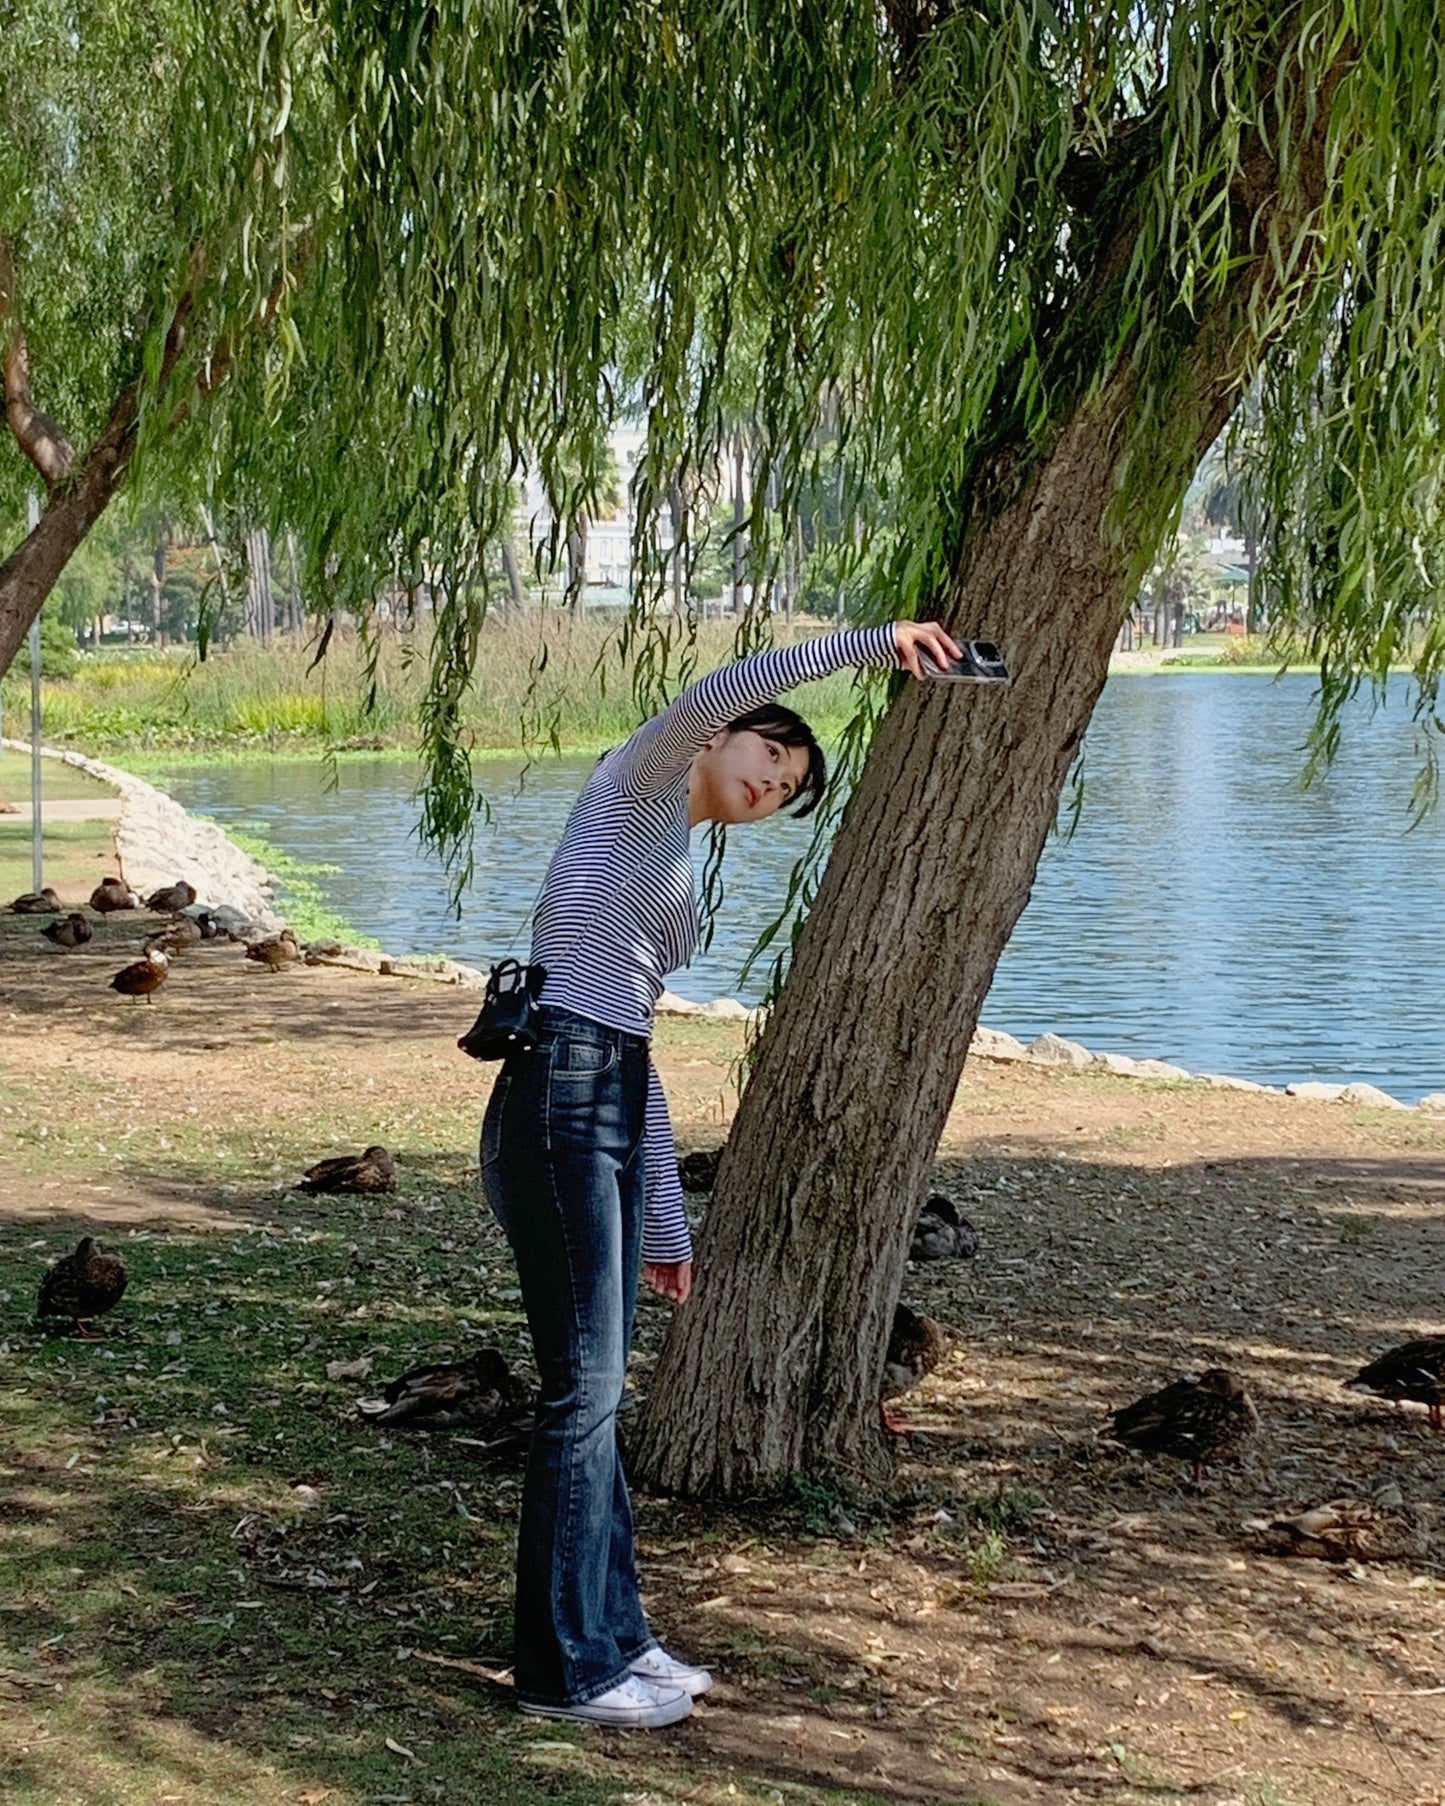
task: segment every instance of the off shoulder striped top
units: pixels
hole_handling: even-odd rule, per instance
[[[701,678],[598,763],[573,808],[545,878],[534,921],[531,958],[548,970],[541,1000],[626,1032],[651,1035],[654,1007],[667,975],[688,964],[699,936],[696,890],[690,852],[689,779],[694,756],[721,727],[796,685],[853,665],[895,668],[899,663],[892,624],[828,635],[743,658]],[[654,1070],[650,1070],[646,1142],[647,1204],[642,1253],[649,1262],[673,1262],[691,1258],[667,1105]]]

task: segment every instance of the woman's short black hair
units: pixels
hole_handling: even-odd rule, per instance
[[[805,720],[792,710],[778,703],[769,703],[749,711],[727,724],[726,732],[752,731],[785,747],[805,749],[807,756],[807,768],[793,801],[797,805],[789,811],[794,817],[801,818],[812,814],[822,801],[827,781],[827,771],[824,755],[810,727]]]

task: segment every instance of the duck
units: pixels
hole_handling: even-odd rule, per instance
[[[124,1294],[129,1279],[126,1265],[119,1255],[106,1251],[93,1236],[83,1236],[74,1251],[53,1263],[41,1280],[37,1305],[37,1316],[69,1318],[77,1335],[89,1337],[91,1321],[112,1309]]]
[[[142,947],[147,951],[157,947],[169,956],[198,945],[204,937],[202,927],[194,920],[178,913],[168,924],[146,937]]]
[[[1226,1369],[1205,1370],[1198,1379],[1182,1378],[1112,1413],[1109,1437],[1147,1454],[1169,1454],[1191,1463],[1194,1484],[1202,1484],[1205,1462],[1230,1455],[1244,1439],[1258,1429],[1258,1413],[1241,1379]]]
[[[710,1193],[715,1189],[723,1148],[695,1151],[685,1155],[678,1163],[680,1181],[684,1190],[691,1193]]]
[[[93,939],[93,929],[85,914],[78,912],[70,912],[44,926],[40,931],[43,935],[57,945],[67,949],[75,949]]]
[[[517,1421],[529,1404],[528,1388],[510,1370],[501,1350],[488,1346],[461,1361],[429,1364],[411,1369],[386,1385],[381,1399],[358,1400],[358,1408],[379,1425],[405,1424],[419,1428],[479,1428],[495,1434]]]
[[[399,1182],[395,1159],[388,1149],[380,1145],[372,1145],[358,1155],[337,1156],[321,1160],[306,1169],[298,1186],[298,1190],[314,1193],[378,1193],[395,1191]]]
[[[953,1334],[936,1319],[915,1311],[901,1300],[896,1307],[884,1361],[881,1399],[885,1401],[913,1388],[945,1358],[952,1344]],[[882,1403],[882,1419],[885,1429],[895,1434],[904,1434],[908,1427]]]
[[[197,903],[184,907],[178,914],[186,919],[195,923],[200,931],[201,937],[208,940],[218,938],[225,932],[212,906]]]
[[[206,905],[192,904],[181,912],[201,922],[203,933],[207,933],[207,923],[211,924],[208,939],[224,934],[233,941],[244,941],[261,933],[260,925],[242,911],[229,904]]]
[[[149,911],[165,914],[176,913],[197,902],[197,893],[194,887],[185,881],[181,880],[170,886],[158,888],[145,898],[144,907]]]
[[[1432,1336],[1411,1341],[1394,1348],[1363,1368],[1345,1384],[1346,1388],[1393,1400],[1421,1403],[1427,1407],[1429,1425],[1438,1431],[1445,1427],[1441,1409],[1445,1402],[1445,1336]]]
[[[1353,1497],[1340,1497],[1292,1516],[1245,1520],[1243,1527],[1262,1551],[1274,1555],[1318,1558],[1340,1563],[1368,1558],[1379,1551],[1382,1528],[1381,1514],[1371,1502]]]
[[[121,879],[106,876],[94,889],[90,898],[90,907],[101,914],[140,908],[140,900],[134,891],[130,890]]]
[[[165,981],[169,963],[167,954],[160,947],[148,946],[143,958],[124,967],[110,979],[110,988],[135,1000],[143,996],[149,1004],[152,993]]]
[[[301,962],[302,956],[301,949],[295,935],[289,928],[284,928],[279,934],[248,945],[245,951],[245,958],[263,964],[273,971],[279,970],[289,964]]]
[[[978,1230],[967,1218],[960,1215],[952,1201],[942,1193],[932,1193],[926,1198],[912,1236],[908,1259],[917,1262],[948,1258],[972,1259],[978,1252],[981,1240]]]
[[[10,906],[12,912],[26,914],[51,913],[57,914],[62,911],[63,906],[57,892],[51,887],[47,886],[39,891],[20,895],[14,899]]]

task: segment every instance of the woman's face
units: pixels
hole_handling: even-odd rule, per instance
[[[763,820],[794,799],[808,771],[807,749],[787,746],[753,729],[723,730],[709,741],[694,759],[689,795],[691,819],[694,825],[705,819],[731,824]]]

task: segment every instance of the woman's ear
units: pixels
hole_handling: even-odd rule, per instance
[[[719,730],[699,748],[699,752],[709,752],[716,749],[726,738],[729,731],[726,727]]]

